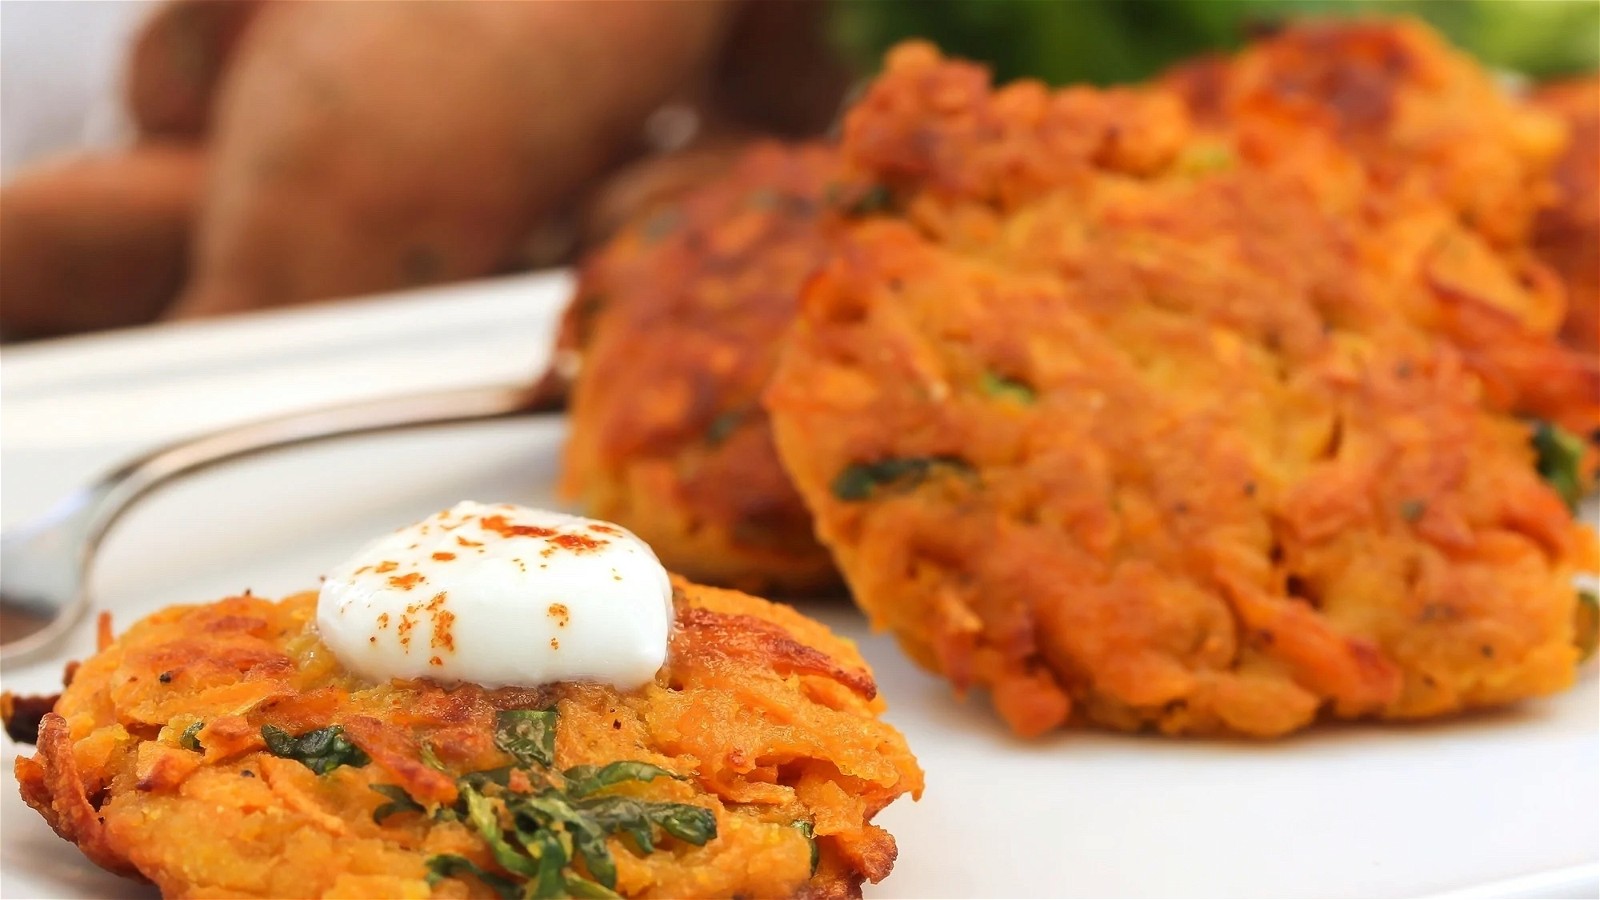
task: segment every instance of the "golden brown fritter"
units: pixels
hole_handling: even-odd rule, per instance
[[[563,328],[564,348],[588,347],[565,464],[564,487],[590,514],[623,522],[653,542],[669,565],[700,580],[755,589],[807,590],[830,585],[834,568],[812,538],[809,518],[775,458],[764,413],[755,402],[800,284],[827,253],[826,185],[839,179],[831,152],[818,148],[790,152],[768,145],[678,209],[645,220],[591,259]],[[1202,133],[1189,136],[1176,165],[1198,171],[1243,153],[1261,162],[1303,153],[1302,171],[1367,206],[1367,227],[1385,230],[1368,264],[1394,282],[1431,281],[1433,287],[1396,296],[1419,323],[1457,343],[1498,406],[1554,420],[1584,434],[1599,426],[1600,367],[1579,355],[1551,355],[1546,339],[1561,323],[1565,295],[1558,281],[1523,246],[1532,214],[1552,189],[1548,171],[1562,140],[1560,123],[1512,103],[1482,69],[1418,24],[1391,21],[1307,24],[1260,42],[1232,60],[1201,60],[1165,78],[1200,121]],[[853,152],[890,178],[971,179],[986,165],[1029,165],[985,144],[981,124],[962,138],[906,152],[918,123],[902,119],[885,156],[874,149],[884,137],[856,130]],[[1110,135],[1098,161],[1138,174],[1172,163],[1174,134],[1187,129],[1177,109],[1103,124]],[[1078,118],[1125,114],[1084,91],[1066,91],[1055,101],[1073,108],[1058,115],[1065,134],[1092,135]],[[1592,298],[1575,301],[1569,332],[1576,330]],[[1030,176],[1021,171],[1002,183],[1014,190],[1029,190]],[[1569,258],[1593,245],[1567,239]],[[935,150],[948,156],[936,164],[917,155]]]
[[[1250,46],[1232,59],[1210,58],[1179,67],[1160,82],[1183,96],[1201,130],[1235,141],[1257,162],[1281,161],[1299,155],[1312,157],[1300,165],[1308,178],[1346,179],[1338,162],[1316,163],[1330,141],[1362,167],[1361,197],[1367,226],[1386,230],[1384,263],[1403,282],[1419,267],[1437,287],[1407,309],[1416,321],[1457,343],[1501,406],[1559,421],[1586,434],[1596,426],[1594,397],[1600,393],[1600,370],[1593,359],[1571,354],[1558,362],[1576,373],[1559,381],[1583,389],[1567,396],[1550,397],[1544,370],[1555,363],[1545,340],[1560,330],[1568,307],[1567,290],[1528,248],[1536,215],[1558,197],[1552,170],[1568,138],[1561,120],[1519,101],[1479,65],[1418,22],[1403,20],[1303,22]]]
[[[1209,57],[1178,66],[1162,82],[1181,93],[1202,127],[1250,128],[1273,133],[1276,152],[1294,153],[1298,135],[1311,131],[1330,137],[1364,163],[1382,194],[1438,198],[1460,214],[1464,221],[1502,246],[1524,243],[1536,213],[1552,194],[1547,174],[1563,147],[1564,131],[1558,120],[1518,103],[1475,59],[1453,48],[1420,21],[1400,19],[1301,21],[1250,45],[1233,58]]]
[[[1472,349],[1427,324],[1476,299],[1446,275],[1474,272],[1473,290],[1516,290],[1519,283],[1446,211],[1431,218],[1426,241],[1414,213],[1399,227],[1371,208],[1368,173],[1330,141],[1278,155],[1189,130],[1180,102],[1158,91],[1048,90],[1028,82],[990,91],[985,74],[914,43],[892,52],[886,71],[846,121],[845,162],[888,188],[897,214],[858,224],[808,289],[766,399],[781,455],[861,606],[921,663],[965,687],[984,686],[1013,730],[1032,736],[1075,718],[1127,729],[1275,736],[1328,716],[1416,718],[1512,701],[1570,685],[1575,663],[1573,573],[1594,564],[1594,539],[1537,473],[1529,429],[1473,370]],[[1580,397],[1585,386],[1551,338],[1522,348],[1549,396]]]
[[[615,834],[604,840],[615,866],[616,890],[627,896],[858,896],[861,881],[884,878],[896,857],[893,838],[869,820],[896,796],[921,789],[921,774],[900,735],[875,717],[882,709],[870,672],[851,646],[793,611],[749,596],[676,582],[677,625],[667,665],[652,684],[628,694],[596,684],[567,683],[536,689],[445,688],[426,681],[361,684],[344,673],[315,635],[313,593],[275,602],[242,595],[204,606],[174,607],[147,618],[83,664],[40,728],[37,756],[16,761],[23,796],[61,834],[108,870],[153,881],[166,896],[359,897],[493,896],[461,863],[431,865],[457,873],[429,886],[429,859],[453,855],[504,878],[474,816],[527,803],[549,783],[571,797],[622,816],[643,803],[676,814],[681,830],[714,816],[715,836],[697,843],[664,826],[654,828],[655,853]],[[506,710],[554,710],[553,765],[534,763],[470,779],[461,776],[517,763],[502,747],[502,718]],[[673,774],[584,791],[578,766],[637,760]],[[265,743],[271,726],[301,738],[337,724],[344,747],[274,752]],[[593,866],[573,862],[566,873],[598,878]],[[324,775],[309,767],[323,757],[337,764]],[[404,808],[394,815],[379,808],[393,800]]]
[[[562,490],[590,515],[619,522],[649,541],[668,567],[700,581],[757,590],[807,591],[838,584],[829,556],[814,540],[809,516],[778,463],[759,396],[774,363],[777,340],[793,315],[801,282],[825,257],[826,243],[818,221],[826,189],[836,179],[837,157],[820,145],[794,148],[766,144],[755,147],[727,176],[626,229],[586,263],[563,329],[561,344],[584,358],[571,399],[571,435],[565,452]]]
[[[1600,75],[1543,86],[1534,96],[1535,105],[1562,118],[1569,126],[1569,141],[1555,172],[1558,195],[1554,205],[1541,211],[1536,221],[1533,238],[1535,250],[1561,277],[1567,288],[1568,306],[1562,335],[1568,342],[1592,355],[1600,351]]]

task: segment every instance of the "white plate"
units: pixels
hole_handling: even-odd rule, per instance
[[[1451,892],[1474,896],[1594,896],[1600,892],[1600,748],[1596,667],[1590,664],[1574,691],[1513,710],[1425,726],[1337,726],[1271,744],[1185,741],[1074,731],[1029,744],[1008,737],[980,702],[956,703],[942,683],[911,667],[886,637],[872,636],[848,604],[823,602],[804,609],[862,645],[890,707],[889,718],[905,732],[928,775],[922,803],[897,802],[879,818],[900,843],[894,874],[869,897],[1152,896],[1397,896]],[[0,357],[3,512],[6,524],[37,514],[52,496],[134,448],[187,431],[320,400],[498,379],[537,368],[565,281],[541,276],[419,295],[387,308],[363,304],[43,345]],[[205,601],[245,588],[272,595],[313,586],[320,571],[369,537],[463,498],[547,504],[564,426],[551,418],[344,441],[235,465],[175,486],[140,506],[113,535],[96,577],[96,594],[121,624],[169,603]],[[153,892],[99,872],[25,808],[8,782],[0,792],[0,897],[147,897]],[[3,673],[7,690],[51,691],[66,659],[89,651],[87,627],[54,659]],[[17,746],[0,749],[7,783]]]

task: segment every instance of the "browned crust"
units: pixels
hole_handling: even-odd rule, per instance
[[[1593,356],[1600,352],[1600,76],[1592,75],[1540,87],[1533,100],[1538,107],[1560,117],[1570,129],[1565,150],[1555,169],[1557,195],[1553,204],[1539,213],[1533,237],[1536,253],[1560,275],[1568,291],[1567,317],[1562,330],[1566,341]]]
[[[1550,199],[1549,169],[1564,143],[1559,126],[1547,116],[1515,102],[1483,67],[1417,20],[1388,19],[1300,21],[1250,45],[1233,58],[1209,57],[1176,67],[1162,82],[1182,96],[1203,127],[1253,128],[1277,136],[1278,153],[1289,150],[1294,134],[1328,136],[1362,161],[1382,190],[1403,193],[1416,191],[1446,203],[1468,224],[1502,247],[1524,243],[1536,212]]]
[[[18,695],[7,692],[0,692],[0,720],[8,737],[19,743],[36,744],[43,717],[52,711],[60,695]]]
[[[1523,414],[1544,415],[1587,434],[1600,406],[1594,367],[1556,341],[1561,291],[1523,251],[1476,227],[1472,211],[1499,199],[1448,193],[1461,184],[1394,181],[1348,146],[1340,126],[1318,133],[1315,90],[1298,88],[1312,124],[1251,109],[1197,128],[1163,88],[1141,91],[1050,90],[1027,82],[990,89],[983,71],[916,43],[901,47],[846,123],[842,156],[857,177],[890,185],[895,213],[849,227],[828,264],[809,284],[766,400],[781,453],[860,604],[922,663],[963,687],[987,687],[998,712],[1018,734],[1037,735],[1072,720],[1173,733],[1281,735],[1326,717],[1420,718],[1558,691],[1573,681],[1572,575],[1595,565],[1595,541],[1537,474]],[[1435,95],[1402,79],[1394,115],[1439,124],[1411,95],[1455,109],[1488,82],[1411,27],[1358,26],[1347,36],[1355,46],[1403,46],[1411,65],[1469,79]],[[1539,154],[1511,160],[1499,200],[1542,178]],[[1397,128],[1380,105],[1349,112],[1375,141]],[[877,470],[879,462],[914,460],[921,467]],[[863,486],[873,469],[891,483]]]
[[[824,652],[799,642],[779,625],[748,615],[732,615],[691,608],[683,611],[677,619],[683,639],[699,643],[702,652],[753,661],[779,672],[821,676],[840,682],[869,702],[877,697],[877,688],[869,672],[863,668],[844,668]]]
[[[1521,102],[1481,66],[1420,23],[1404,20],[1298,22],[1230,57],[1211,57],[1180,65],[1159,82],[1183,98],[1202,131],[1240,134],[1240,141],[1264,158],[1285,158],[1327,140],[1363,167],[1369,206],[1392,221],[1423,220],[1432,210],[1450,214],[1472,239],[1485,243],[1468,257],[1497,254],[1501,274],[1461,262],[1465,237],[1457,236],[1425,264],[1438,295],[1436,310],[1418,309],[1423,327],[1439,327],[1464,353],[1499,407],[1558,421],[1575,432],[1590,433],[1600,424],[1600,368],[1594,356],[1600,337],[1600,137],[1600,81],[1578,80],[1541,91],[1534,103]],[[1548,341],[1558,331],[1577,352],[1564,355]]]
[[[39,729],[36,758],[17,757],[15,771],[23,800],[43,816],[57,834],[78,846],[91,861],[114,874],[138,878],[142,876],[108,839],[99,811],[91,801],[75,759],[69,726],[65,718],[51,711],[44,716]]]
[[[583,682],[528,689],[404,682],[372,686],[343,675],[310,628],[316,597],[306,593],[276,604],[253,596],[165,610],[134,626],[82,666],[41,729],[38,753],[16,763],[23,796],[57,832],[109,871],[155,880],[165,894],[281,895],[284,890],[390,896],[424,888],[422,859],[439,852],[457,853],[491,865],[480,838],[462,824],[406,815],[371,821],[380,798],[369,784],[397,784],[423,804],[449,803],[456,783],[434,764],[459,774],[507,764],[491,733],[498,710],[557,707],[561,713],[557,767],[627,758],[652,762],[691,776],[682,782],[660,779],[638,789],[644,796],[705,805],[719,816],[720,843],[643,857],[617,852],[623,893],[859,896],[860,883],[887,875],[895,855],[893,839],[868,820],[897,795],[921,792],[921,775],[898,734],[878,720],[873,679],[851,646],[784,606],[674,580],[678,622],[667,665],[655,684],[630,693]],[[267,724],[295,733],[338,724],[373,762],[321,776],[265,752],[260,731]],[[823,867],[809,878],[809,849],[792,822],[813,819]],[[202,753],[178,741],[195,723]]]
[[[812,592],[838,584],[830,559],[813,538],[809,516],[779,464],[759,401],[781,334],[793,315],[801,283],[827,252],[821,221],[828,186],[838,179],[834,154],[823,147],[758,144],[743,154],[721,178],[638,220],[584,262],[575,296],[563,321],[559,352],[583,355],[572,397],[572,430],[563,463],[562,491],[598,517],[620,522],[649,542],[669,568],[702,582],[759,591]]]
[[[458,792],[453,779],[423,762],[417,743],[402,732],[385,726],[379,719],[368,716],[353,716],[340,723],[351,740],[372,758],[373,762],[394,777],[395,782],[405,788],[407,793],[425,805],[448,804],[456,800]]]

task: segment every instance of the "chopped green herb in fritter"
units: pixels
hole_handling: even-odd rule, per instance
[[[425,808],[415,800],[400,786],[389,784],[375,784],[369,786],[372,790],[388,798],[390,802],[382,804],[373,811],[373,822],[380,824],[389,816],[406,812],[424,812]]]
[[[743,419],[745,415],[742,411],[735,410],[722,413],[715,417],[707,428],[706,437],[708,442],[714,446],[722,443],[735,431]]]
[[[870,463],[859,463],[848,466],[832,481],[831,490],[835,497],[846,502],[866,501],[877,489],[888,486],[913,487],[922,482],[936,466],[950,466],[965,470],[971,469],[966,462],[954,457],[914,457],[882,460]]]
[[[892,207],[893,197],[888,188],[882,185],[873,185],[858,193],[844,205],[843,210],[847,216],[866,216],[889,211]]]
[[[359,768],[368,764],[370,760],[366,753],[352,743],[344,736],[342,727],[335,725],[308,732],[297,737],[271,725],[262,725],[261,732],[269,752],[276,756],[298,761],[320,776],[344,764]]]
[[[457,779],[458,799],[452,807],[438,811],[437,818],[467,822],[482,836],[502,874],[480,868],[465,858],[446,854],[428,859],[430,885],[444,878],[471,876],[503,897],[613,897],[618,873],[607,839],[625,833],[638,854],[655,852],[658,831],[696,847],[716,837],[716,818],[708,808],[602,792],[621,783],[683,777],[659,766],[637,761],[619,761],[602,766],[578,765],[559,773],[549,770],[553,763],[557,712],[552,709],[502,711],[497,724],[496,744],[517,759],[528,786],[510,790],[513,768],[471,773]],[[420,807],[401,789],[379,790],[395,801],[378,809],[385,815]],[[572,870],[573,863],[581,864],[581,872]]]
[[[203,747],[198,739],[198,733],[205,726],[205,721],[196,721],[187,727],[181,734],[178,740],[179,747],[196,752],[203,752]]]
[[[427,881],[430,887],[436,886],[441,880],[469,875],[475,878],[488,887],[505,900],[516,900],[522,893],[511,879],[484,870],[466,858],[451,854],[441,854],[429,858],[425,863],[428,870]]]
[[[1033,388],[1024,382],[1004,377],[991,372],[985,372],[982,377],[981,386],[985,394],[995,397],[1012,399],[1024,404],[1031,404],[1036,398],[1036,393]]]
[[[1584,492],[1581,469],[1584,446],[1581,439],[1557,425],[1544,421],[1538,421],[1535,426],[1531,441],[1537,453],[1537,471],[1575,512]]]
[[[792,822],[792,827],[796,828],[806,839],[810,847],[810,873],[815,876],[820,860],[820,853],[815,837],[815,828],[812,822],[804,820]]]
[[[569,793],[575,797],[582,797],[625,781],[640,781],[647,782],[659,777],[680,778],[677,774],[651,764],[634,761],[617,761],[601,767],[582,765],[569,768],[563,773]]]

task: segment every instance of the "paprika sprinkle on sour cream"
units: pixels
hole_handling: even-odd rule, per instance
[[[671,589],[667,573],[648,546],[624,528],[586,518],[506,504],[489,505],[467,501],[376,540],[326,575],[319,597],[316,620],[323,641],[349,670],[374,681],[424,677],[443,682],[473,682],[489,687],[537,685],[560,681],[590,680],[629,690],[650,681],[665,660],[672,617]]]

